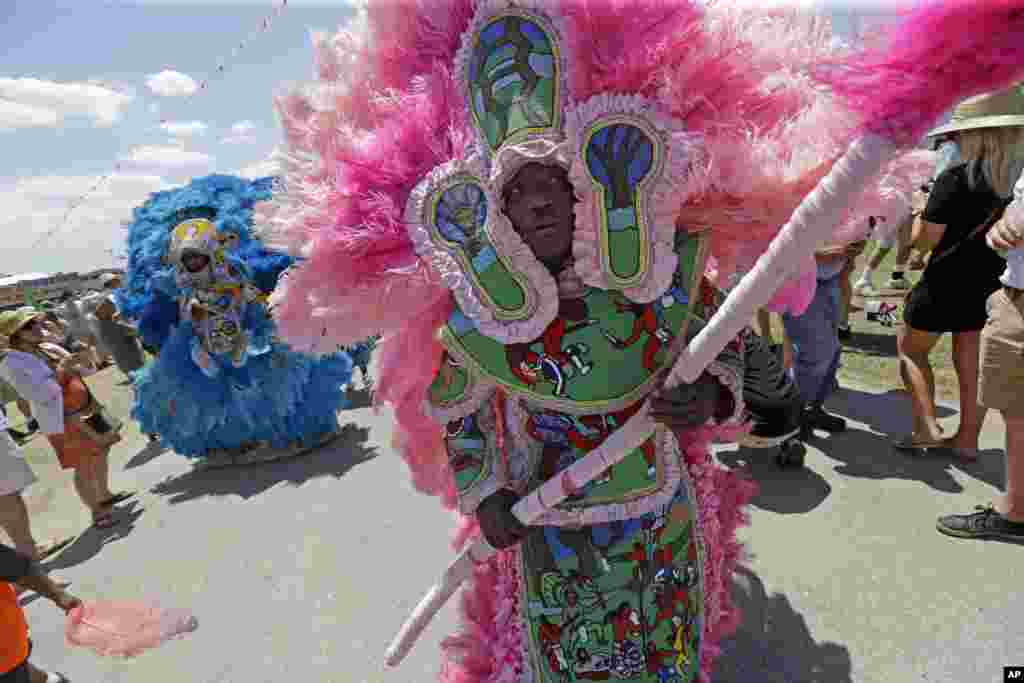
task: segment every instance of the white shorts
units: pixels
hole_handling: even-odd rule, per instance
[[[8,495],[21,492],[37,480],[36,476],[25,460],[22,451],[4,428],[0,432],[0,495]]]

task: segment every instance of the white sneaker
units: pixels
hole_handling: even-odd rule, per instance
[[[906,278],[895,279],[891,278],[886,282],[886,288],[890,289],[899,290],[906,290],[910,288],[910,284]]]
[[[877,291],[874,288],[870,281],[858,281],[853,288],[853,292],[858,295],[864,297],[874,297],[878,295]]]

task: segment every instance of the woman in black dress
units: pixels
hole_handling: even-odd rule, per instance
[[[1024,100],[1018,86],[1009,90],[968,100],[958,107],[951,123],[930,133],[934,136],[958,130],[961,162],[942,172],[934,183],[925,209],[914,225],[913,240],[933,254],[920,280],[907,296],[903,326],[898,341],[901,376],[912,396],[913,426],[911,434],[897,442],[898,448],[952,448],[963,457],[976,458],[978,439],[986,411],[977,404],[980,333],[987,319],[986,299],[1001,286],[999,278],[1005,267],[1004,261],[986,245],[985,234],[1008,204],[1024,158]],[[936,419],[934,375],[927,358],[939,339],[945,332],[953,333],[953,360],[959,383],[960,424],[956,434],[947,438]]]

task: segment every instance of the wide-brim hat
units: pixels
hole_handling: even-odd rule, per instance
[[[955,108],[950,122],[929,132],[926,137],[933,137],[953,132],[987,128],[1024,126],[1024,89],[1019,83],[1003,91],[983,94],[964,101]]]
[[[14,335],[32,321],[44,317],[39,311],[31,311],[20,309],[18,310],[0,312],[0,337],[8,339]]]

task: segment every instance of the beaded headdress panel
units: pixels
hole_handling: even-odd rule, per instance
[[[671,286],[678,261],[673,248],[676,214],[685,197],[681,191],[696,140],[654,102],[639,95],[597,94],[580,103],[571,101],[564,24],[555,7],[498,0],[481,4],[464,35],[454,61],[454,76],[476,138],[463,155],[433,169],[414,189],[405,208],[407,229],[419,255],[433,265],[454,295],[461,310],[485,335],[505,343],[525,343],[538,337],[558,313],[557,283],[517,234],[503,209],[502,189],[525,164],[557,165],[567,171],[577,201],[573,253],[575,271],[588,286],[622,291],[632,301],[648,304]]]

